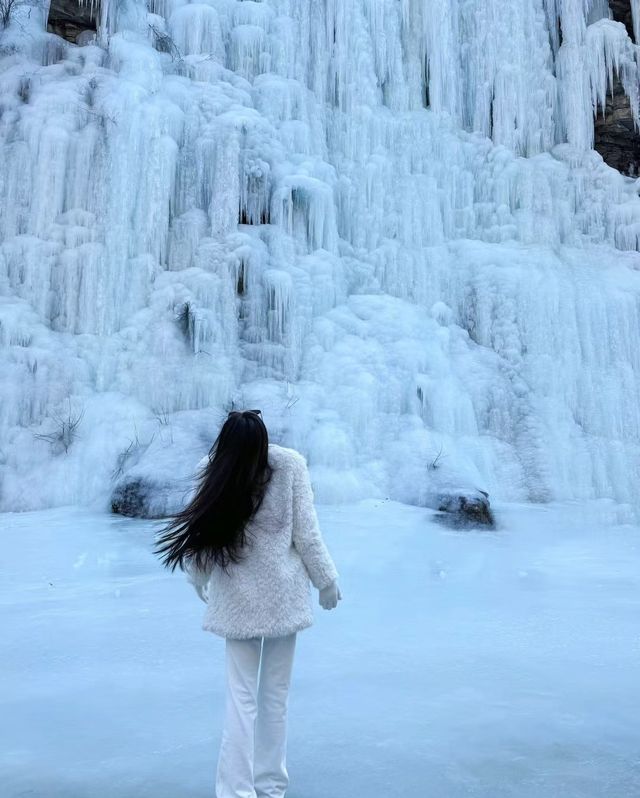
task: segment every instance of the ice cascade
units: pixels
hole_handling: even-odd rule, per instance
[[[46,31],[47,4],[18,3],[0,38],[0,506],[1,510],[95,502],[105,507],[115,485],[131,479],[166,492],[184,483],[230,407],[261,408],[273,438],[307,454],[319,500],[337,501],[376,495],[422,504],[437,484],[473,485],[502,500],[602,499],[637,508],[640,456],[640,183],[607,167],[593,148],[593,123],[618,77],[639,120],[639,50],[602,0],[213,0],[101,0],[99,33],[72,44]],[[640,15],[636,0],[631,4],[637,39]]]

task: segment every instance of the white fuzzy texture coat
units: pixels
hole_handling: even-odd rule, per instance
[[[241,551],[241,562],[230,564],[226,572],[216,565],[207,574],[192,567],[186,569],[188,579],[195,585],[206,587],[208,601],[202,628],[227,638],[276,637],[292,634],[313,624],[313,614],[310,581],[317,590],[328,586],[337,578],[338,573],[321,535],[316,514],[308,469],[304,457],[294,450],[271,444],[268,450],[268,461],[273,470],[261,506],[246,527],[248,543]]]

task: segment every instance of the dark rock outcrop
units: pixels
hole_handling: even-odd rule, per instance
[[[85,31],[96,31],[99,14],[99,3],[88,0],[84,3],[80,0],[52,0],[49,11],[47,30],[60,36],[70,42],[75,43],[78,36]]]
[[[159,483],[143,477],[136,476],[124,479],[115,487],[111,497],[111,509],[114,513],[126,516],[153,519],[163,518],[170,514],[175,512],[183,506],[184,498],[183,492],[177,491],[175,483],[169,484]]]
[[[608,95],[604,115],[600,111],[595,121],[595,140],[594,147],[600,154],[606,163],[626,175],[637,176],[640,172],[640,134],[635,126],[630,106],[629,98],[625,94],[620,82],[616,78],[613,94]]]
[[[436,517],[438,521],[457,528],[483,527],[490,528],[495,528],[495,520],[491,509],[487,491],[480,490],[462,491],[452,490],[441,491],[437,498],[437,509],[439,513]]]
[[[595,136],[594,147],[600,154],[608,165],[627,175],[636,176],[640,173],[640,135],[635,126],[628,97],[625,94],[620,81],[616,78],[612,93],[608,96],[604,113],[599,112],[595,122]],[[629,36],[633,40],[633,25],[630,0],[610,0],[609,4],[615,20],[624,24]]]
[[[633,40],[634,38],[633,23],[631,7],[631,0],[609,0],[609,4],[614,20],[623,23],[627,29],[629,37]]]

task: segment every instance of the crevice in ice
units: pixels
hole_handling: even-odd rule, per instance
[[[270,223],[270,166],[265,160],[244,156],[240,165],[241,172],[240,181],[240,198],[238,223],[244,225],[261,225]]]
[[[245,262],[240,259],[237,271],[236,282],[236,292],[240,297],[244,296],[246,291],[245,282]]]
[[[83,44],[94,41],[96,37],[100,10],[99,3],[93,1],[87,2],[80,0],[51,0],[48,6],[47,27],[48,32],[54,33],[72,43]]]

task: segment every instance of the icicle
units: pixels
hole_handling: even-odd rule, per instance
[[[236,26],[233,30],[231,36],[230,63],[233,70],[245,77],[250,79],[263,72],[269,72],[269,64],[266,55],[266,36],[263,29],[255,25],[244,24]]]
[[[619,76],[626,93],[630,100],[633,120],[638,124],[640,110],[639,106],[638,85],[640,78],[638,67],[638,51],[628,38],[627,32],[623,24],[607,20],[603,20],[588,26],[586,38],[586,48],[588,56],[587,69],[591,86],[592,104],[595,114],[600,109],[605,110],[607,91],[612,92],[614,87],[614,76]]]
[[[223,62],[225,51],[219,18],[215,9],[207,5],[199,3],[192,3],[176,9],[169,18],[168,25],[169,31],[180,56],[197,55],[203,55],[210,59]]]
[[[634,42],[636,45],[640,45],[640,0],[631,0],[631,8],[633,25],[634,37]]]
[[[274,222],[283,225],[287,232],[298,240],[302,238],[311,251],[319,248],[334,249],[335,226],[332,194],[329,186],[315,178],[304,176],[292,176],[286,178],[273,195],[271,216]]]
[[[267,301],[267,332],[270,340],[277,342],[284,342],[290,322],[290,315],[292,311],[292,283],[291,276],[285,271],[269,269],[262,273]]]

